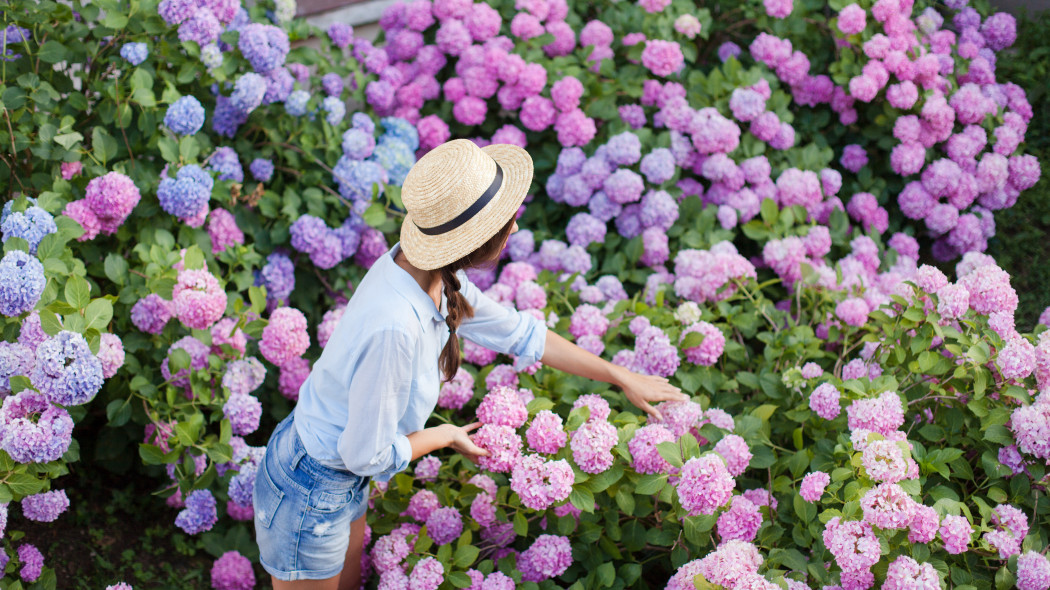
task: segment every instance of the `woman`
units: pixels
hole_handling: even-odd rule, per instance
[[[296,410],[275,428],[254,485],[255,526],[262,564],[272,576],[275,589],[357,590],[360,584],[360,563],[370,478],[385,481],[420,457],[447,446],[469,458],[488,454],[472,442],[469,433],[479,424],[423,426],[436,404],[441,381],[453,378],[461,362],[457,335],[494,350],[515,355],[519,370],[539,360],[556,369],[620,386],[631,403],[652,414],[650,403],[688,398],[662,378],[635,374],[605,361],[548,330],[543,322],[493,302],[466,279],[462,269],[495,263],[510,234],[518,228],[514,218],[532,182],[533,168],[530,154],[515,145],[494,145],[481,149],[469,140],[452,140],[430,151],[413,166],[403,184],[402,197],[407,213],[401,229],[401,241],[375,263],[358,286],[330,340],[302,386]]]

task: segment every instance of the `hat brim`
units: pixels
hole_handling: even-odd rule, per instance
[[[482,209],[467,222],[455,229],[438,235],[426,235],[414,223],[411,213],[407,214],[402,225],[400,235],[401,247],[411,265],[423,270],[435,270],[462,258],[477,249],[496,234],[509,221],[514,218],[529,190],[533,177],[533,162],[528,152],[519,146],[508,144],[492,144],[481,149],[497,162],[503,171],[502,187],[495,197]]]

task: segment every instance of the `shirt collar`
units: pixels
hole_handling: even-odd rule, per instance
[[[419,321],[423,323],[424,318],[430,317],[433,321],[443,323],[445,319],[430,297],[407,271],[397,264],[394,258],[400,250],[400,242],[393,245],[390,250],[381,257],[378,262],[384,265],[382,270],[395,290],[406,298],[412,306]],[[444,304],[444,298],[442,294],[442,304]]]

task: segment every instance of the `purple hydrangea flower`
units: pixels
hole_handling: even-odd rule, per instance
[[[56,490],[27,496],[20,501],[24,516],[28,519],[40,522],[51,522],[57,519],[71,504],[64,490]]]
[[[140,42],[131,42],[123,45],[120,51],[120,55],[134,66],[141,64],[148,56],[149,51],[147,44]]]
[[[71,443],[73,423],[67,411],[60,407],[52,405],[43,394],[28,389],[6,398],[0,408],[0,447],[19,463],[48,462],[58,459],[65,453]]]
[[[261,158],[255,158],[248,167],[253,177],[260,182],[269,182],[271,179],[275,169],[272,160]]]
[[[157,190],[157,195],[162,208],[167,212],[177,217],[188,218],[193,216],[206,206],[211,194],[214,183],[213,178],[196,164],[190,164],[179,169],[174,178],[163,178]]]
[[[216,501],[210,490],[200,489],[190,492],[185,501],[185,508],[179,512],[174,523],[187,534],[195,534],[210,530],[217,520]]]

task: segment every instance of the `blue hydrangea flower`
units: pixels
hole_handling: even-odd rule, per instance
[[[351,159],[362,160],[371,156],[376,146],[376,142],[374,136],[362,129],[356,128],[352,128],[343,133],[342,140],[342,148],[345,155]]]
[[[254,396],[247,394],[233,394],[223,405],[224,416],[230,421],[232,432],[237,435],[246,436],[258,429],[262,412],[261,402]]]
[[[676,165],[673,153],[668,148],[655,148],[642,159],[640,167],[641,172],[651,184],[659,185],[669,180],[674,176]]]
[[[329,229],[324,220],[312,215],[303,214],[290,226],[291,246],[302,253],[310,253],[319,246],[322,242]]]
[[[288,97],[285,102],[285,109],[288,114],[294,116],[302,116],[306,114],[307,103],[310,97],[309,91],[301,90],[294,90]]]
[[[6,316],[16,316],[32,310],[38,302],[46,284],[43,265],[38,259],[20,250],[13,250],[5,254],[0,263],[0,313]]]
[[[379,164],[370,160],[359,161],[343,156],[337,163],[333,170],[334,179],[338,185],[340,194],[347,199],[366,203],[372,200],[373,185],[378,184],[381,194],[389,178],[386,170]]]
[[[342,92],[344,83],[342,77],[336,73],[327,73],[322,78],[322,88],[326,95],[338,97]]]
[[[201,62],[207,69],[214,69],[219,67],[222,65],[224,57],[220,47],[214,43],[205,45],[201,50],[200,55]]]
[[[27,208],[24,212],[10,211],[10,201],[5,207],[5,213],[0,224],[4,244],[12,237],[19,237],[24,239],[29,243],[30,254],[35,254],[40,241],[44,236],[57,232],[57,226],[52,215],[45,210],[34,205]]]
[[[36,351],[35,365],[30,378],[35,388],[47,396],[51,402],[65,406],[78,405],[88,402],[98,393],[104,381],[101,362],[90,350],[84,337],[74,332],[64,330],[39,345]]]
[[[376,128],[374,121],[365,113],[359,112],[355,112],[351,118],[351,123],[353,128],[361,130],[370,136],[374,136]]]
[[[267,72],[283,65],[290,47],[287,33],[281,29],[275,26],[252,23],[241,27],[238,43],[238,47],[255,71],[261,73]]]
[[[178,217],[191,217],[199,212],[210,198],[214,182],[211,176],[197,165],[193,164],[182,167],[177,173],[175,178],[166,178],[162,180],[157,192],[158,198],[163,209],[167,212]]]
[[[11,394],[10,378],[17,375],[28,376],[32,370],[35,358],[35,352],[30,348],[22,343],[0,341],[0,393]]]
[[[13,24],[7,26],[4,30],[0,31],[0,59],[7,61],[13,61],[22,55],[14,52],[13,48],[21,44],[25,41],[31,38],[31,31]],[[12,47],[8,49],[8,44]]]
[[[250,164],[249,169],[253,177],[260,182],[267,182],[271,180],[275,168],[273,162],[267,159],[261,158],[256,158]]]
[[[288,256],[282,253],[276,252],[267,256],[267,264],[262,268],[256,281],[256,285],[266,287],[268,304],[275,305],[280,302],[287,302],[289,297],[295,286],[294,264]]]
[[[246,114],[250,113],[261,104],[266,92],[266,81],[261,75],[254,73],[246,73],[239,78],[235,84],[234,90],[230,97],[230,101],[237,109]]]
[[[336,97],[329,96],[324,99],[322,103],[322,108],[327,113],[325,118],[332,127],[337,126],[342,120],[345,114],[345,105],[342,100]]]
[[[341,242],[341,252],[343,259],[348,258],[354,255],[360,242],[360,231],[351,226],[347,221],[343,225],[333,230],[335,234]]]
[[[165,125],[173,132],[178,135],[193,135],[202,128],[205,118],[205,111],[199,100],[192,96],[183,96],[168,107],[164,120]]]
[[[39,522],[51,522],[57,519],[71,504],[64,490],[54,490],[24,497],[21,501],[22,513],[27,519]]]
[[[149,51],[147,44],[140,42],[131,42],[123,45],[120,51],[120,55],[134,66],[137,66],[143,62],[148,56]]]
[[[234,137],[239,126],[247,120],[248,114],[238,109],[228,97],[219,95],[216,100],[216,107],[213,113],[213,130],[221,135],[230,138]]]
[[[244,506],[251,506],[252,502],[254,481],[258,468],[257,464],[249,463],[240,467],[236,475],[232,477],[228,485],[228,495],[231,501]]]
[[[263,99],[263,104],[270,104],[284,101],[292,91],[295,83],[295,79],[285,67],[280,67],[266,73],[264,76],[267,86],[267,90]]]
[[[188,534],[195,534],[210,530],[217,520],[216,500],[209,490],[199,489],[193,491],[187,496],[184,509],[180,511],[175,520],[175,525]]]
[[[222,381],[223,386],[229,389],[232,395],[249,394],[261,385],[266,375],[266,370],[259,360],[253,357],[248,357],[242,360],[236,360],[229,363],[223,376]]]
[[[419,148],[419,136],[416,127],[411,123],[405,119],[398,117],[385,117],[380,120],[384,130],[384,137],[391,137],[406,144],[413,153]]]
[[[225,146],[216,149],[208,161],[208,169],[216,172],[218,180],[232,180],[236,182],[243,182],[244,176],[243,169],[236,153],[232,148]]]
[[[607,157],[610,162],[618,166],[631,165],[637,163],[641,157],[641,143],[638,137],[633,133],[629,131],[625,131],[610,138],[607,143]]]
[[[406,176],[416,160],[414,150],[407,144],[397,139],[393,139],[385,134],[380,140],[373,153],[371,159],[386,170],[390,183],[399,186],[403,183]]]
[[[68,450],[72,439],[73,421],[66,410],[49,402],[43,394],[27,389],[4,399],[0,412],[0,446],[18,463],[48,462],[57,460]]]

